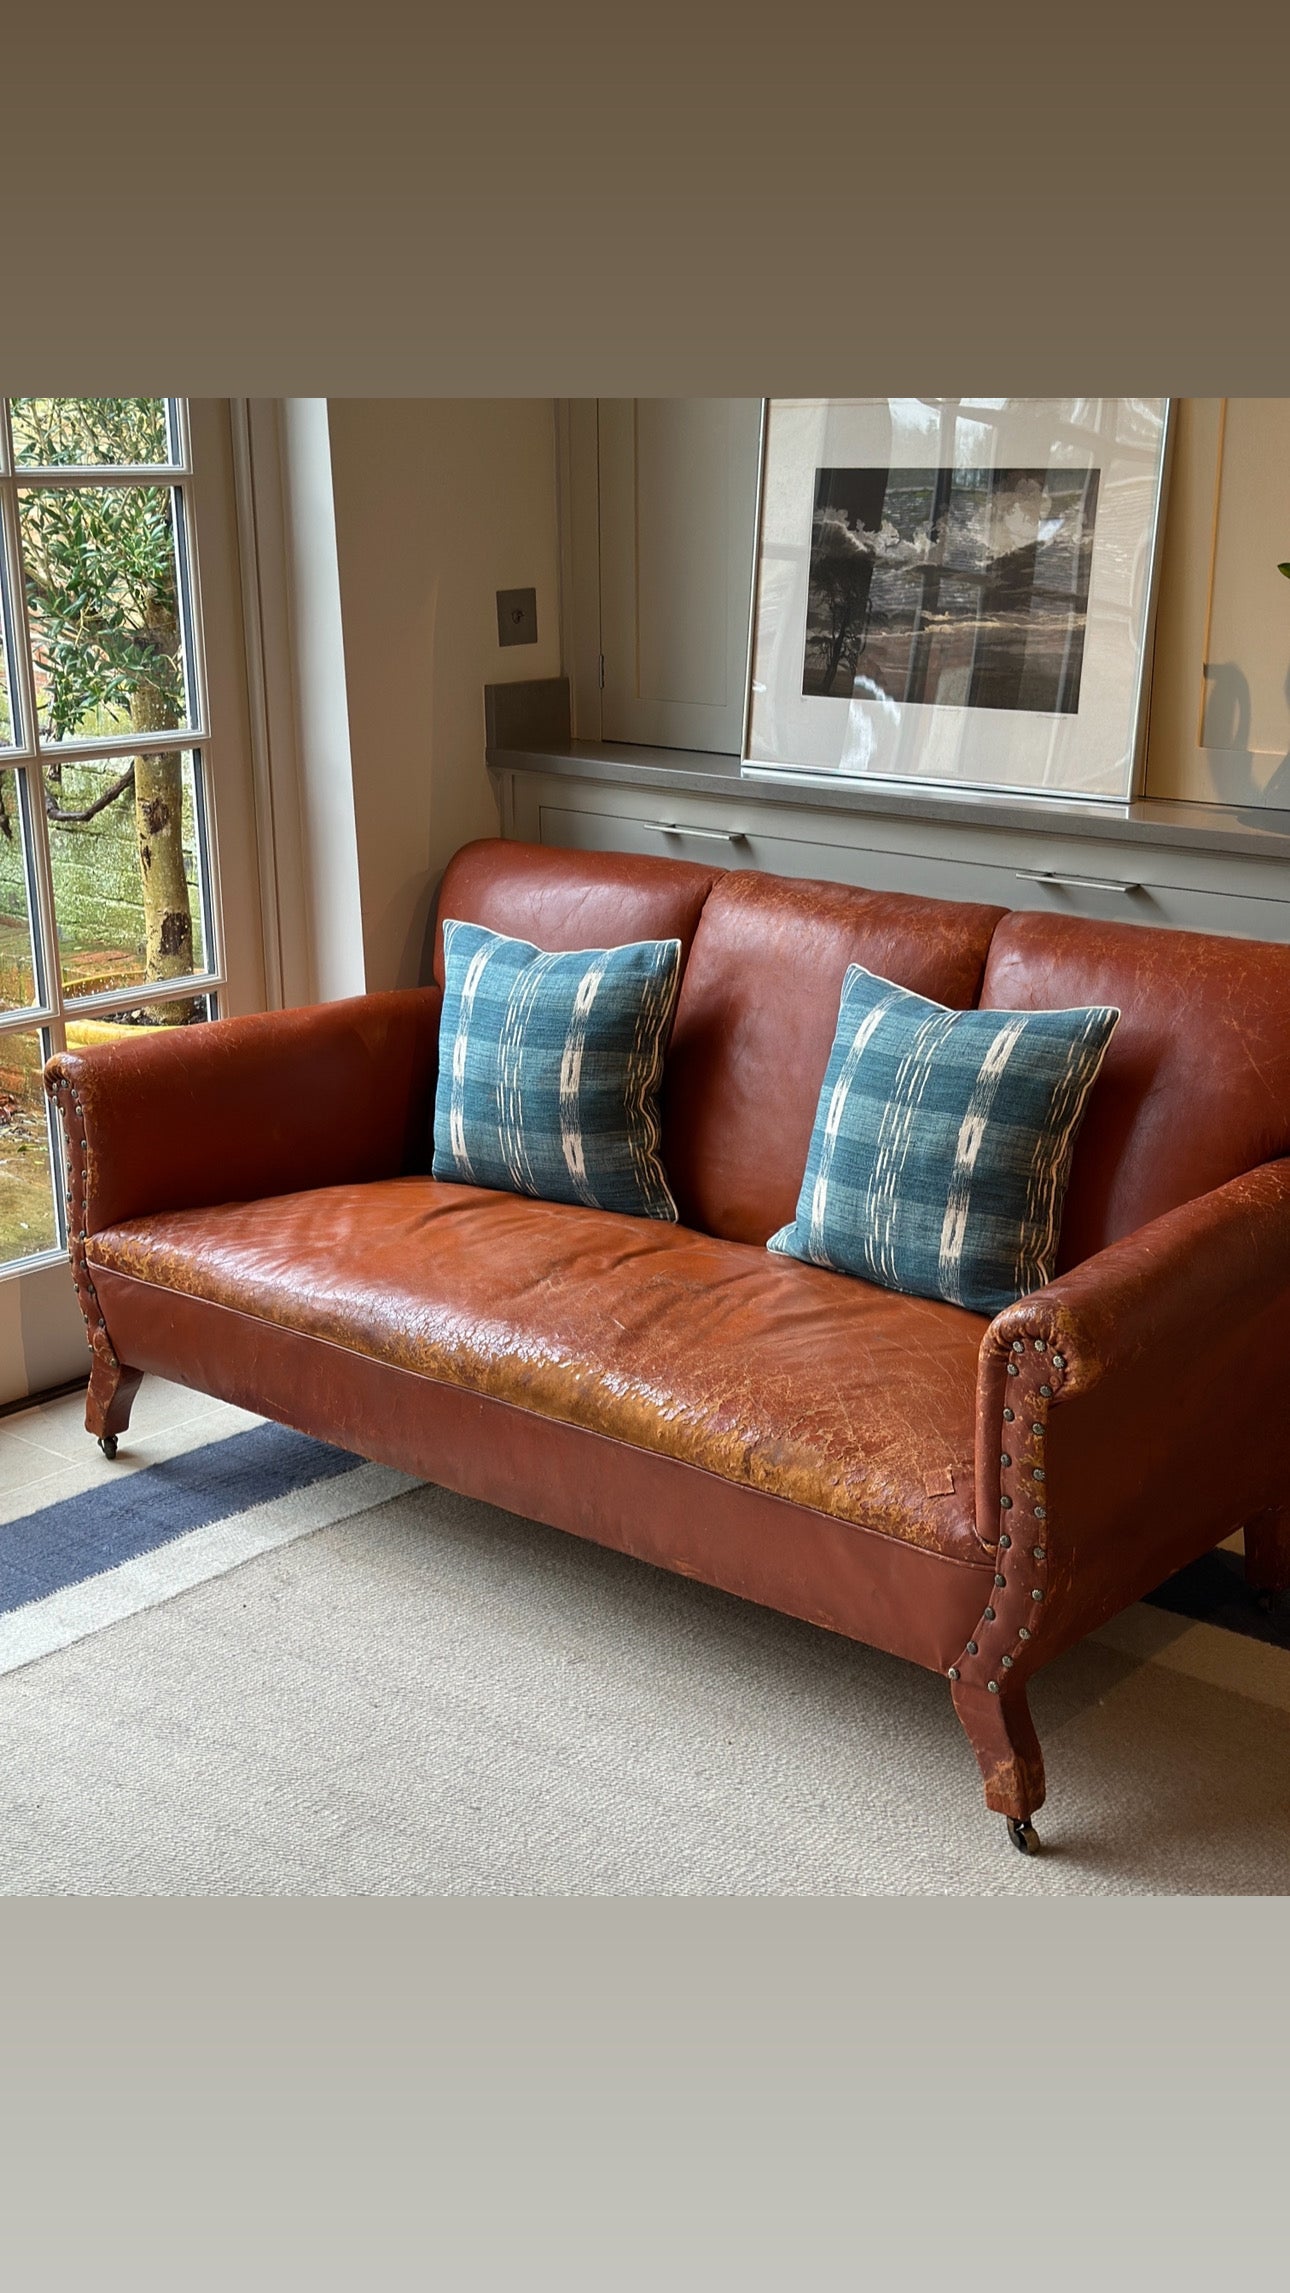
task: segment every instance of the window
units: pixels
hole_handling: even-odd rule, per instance
[[[193,505],[188,409],[176,399],[8,399],[0,407],[0,1271],[17,1271],[67,1245],[59,1150],[40,1081],[51,1052],[148,1028],[194,1025],[216,1014],[225,974],[210,811],[210,733]]]

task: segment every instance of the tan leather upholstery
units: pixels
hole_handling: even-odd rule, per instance
[[[715,871],[695,864],[592,852],[565,852],[542,846],[489,839],[466,846],[451,861],[439,889],[436,916],[434,978],[441,988],[444,982],[442,923],[446,917],[474,923],[554,952],[624,944],[645,939],[678,937],[687,956]]]
[[[955,1307],[906,1297],[669,1224],[572,1208],[422,1178],[380,1182],[133,1221],[95,1235],[88,1248],[92,1279],[105,1267],[171,1291],[209,1300],[396,1365],[663,1454],[812,1509],[949,1554],[979,1562],[973,1491],[975,1379],[984,1320]]]
[[[1078,1138],[1061,1239],[1059,1267],[1069,1267],[1174,1207],[1290,1150],[1290,946],[1014,912],[1003,919],[993,937],[982,990],[984,1005],[1013,1009],[1059,1008],[1090,1003],[1117,1005],[1122,1010]]]
[[[446,1386],[352,1350],[219,1306],[100,1269],[97,1277],[110,1323],[130,1361],[436,1483],[509,1509],[943,1671],[956,1657],[989,1595],[991,1560],[969,1564],[801,1507],[672,1459],[459,1387]]]
[[[762,1244],[795,1213],[818,1097],[837,1021],[843,977],[852,962],[940,1002],[961,1009],[975,1002],[998,910],[737,871],[718,877],[706,900],[683,980],[664,1087],[664,1155],[684,1220],[732,1240]]]

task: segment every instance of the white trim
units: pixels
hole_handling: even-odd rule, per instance
[[[289,579],[288,600],[300,777],[299,790],[309,916],[314,996],[323,1001],[365,992],[366,981],[349,718],[327,401],[323,397],[281,400],[281,465]]]
[[[262,902],[266,912],[266,962],[278,1004],[290,1007],[365,991],[365,967],[327,405],[324,399],[252,399],[238,403],[232,426],[250,695],[251,747]]]
[[[239,574],[246,662],[249,727],[267,1009],[283,1008],[282,922],[277,869],[277,844],[265,660],[264,613],[258,528],[259,508],[255,484],[249,400],[242,398],[230,400],[230,428],[238,541]]]
[[[556,401],[557,509],[559,547],[561,648],[564,673],[569,678],[573,735],[578,739],[600,740],[602,731],[601,663],[602,647],[599,506],[599,402],[593,398]]]

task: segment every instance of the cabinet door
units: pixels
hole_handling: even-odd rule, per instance
[[[603,664],[602,735],[607,740],[732,753],[741,745],[746,680],[761,407],[757,400],[642,399],[599,402],[600,597]]]

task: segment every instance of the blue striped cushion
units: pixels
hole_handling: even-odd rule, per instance
[[[555,955],[464,921],[444,922],[445,980],[435,1112],[434,1177],[642,1216],[676,1220],[676,1208],[661,1160],[657,1091],[679,983],[681,947],[676,939]]]
[[[1055,1011],[950,1010],[852,965],[844,981],[838,1025],[822,1087],[795,1220],[770,1238],[768,1248],[906,1293],[945,1300],[991,1315],[1052,1278],[1075,1137],[1119,1012],[1105,1007]]]

